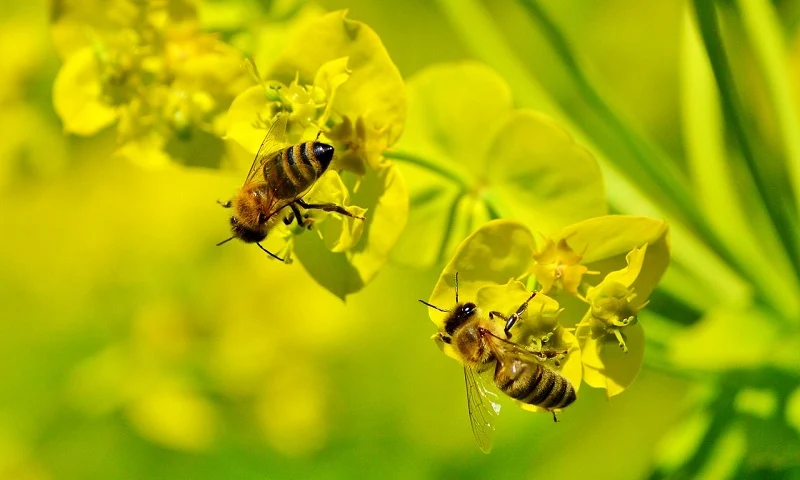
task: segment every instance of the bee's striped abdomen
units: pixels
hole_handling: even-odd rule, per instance
[[[323,173],[330,162],[333,152],[333,147],[316,142],[305,142],[287,148],[276,153],[275,161],[267,163],[273,164],[270,169],[265,162],[264,173],[265,179],[277,197],[283,199],[293,199],[303,194]]]
[[[566,378],[554,371],[542,365],[538,365],[522,362],[512,361],[497,368],[495,374],[495,381],[498,387],[506,394],[522,402],[548,409],[564,408],[574,402],[576,398],[575,390]]]

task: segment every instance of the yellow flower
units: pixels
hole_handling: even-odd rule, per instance
[[[557,244],[553,240],[548,238],[544,246],[532,255],[536,262],[531,268],[531,272],[540,284],[543,293],[548,293],[553,287],[557,291],[564,290],[573,295],[580,296],[578,289],[584,274],[591,273],[586,266],[580,264],[582,257],[570,248],[565,238],[560,239]]]
[[[626,257],[628,266],[621,270],[609,273],[600,284],[589,289],[586,298],[590,306],[582,326],[588,324],[592,330],[592,336],[597,338],[606,335],[613,335],[624,352],[628,352],[628,348],[623,337],[622,330],[626,327],[636,322],[636,315],[643,309],[647,302],[635,302],[637,296],[632,286],[641,271],[646,251],[647,244],[631,251]]]
[[[405,91],[402,79],[376,34],[365,25],[348,19],[343,12],[333,12],[311,20],[288,43],[284,51],[257,85],[242,92],[230,106],[227,136],[255,154],[275,116],[280,113],[288,115],[286,143],[292,144],[317,138],[334,146],[336,152],[328,171],[318,180],[306,196],[306,201],[338,203],[353,212],[366,212],[366,221],[323,212],[310,212],[314,227],[322,241],[296,228],[279,226],[266,243],[276,242],[271,249],[295,255],[317,281],[341,298],[360,289],[371,280],[386,260],[406,221],[408,206],[405,184],[393,163],[383,159],[383,151],[399,138],[405,119]]]

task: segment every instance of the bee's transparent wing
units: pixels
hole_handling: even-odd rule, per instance
[[[525,348],[521,345],[509,340],[501,338],[488,331],[486,331],[489,346],[496,358],[501,359],[511,356],[522,359],[528,362],[542,364],[548,357],[543,353],[534,352]]]
[[[261,171],[265,162],[276,159],[274,154],[286,146],[286,132],[288,119],[288,115],[282,114],[278,114],[273,121],[255,157],[244,183],[249,183],[258,172]]]
[[[467,393],[467,400],[469,416],[474,437],[480,449],[487,454],[492,450],[493,442],[493,436],[495,428],[493,422],[500,410],[500,405],[496,394],[490,391],[486,386],[484,378],[471,368],[464,366],[464,374]]]

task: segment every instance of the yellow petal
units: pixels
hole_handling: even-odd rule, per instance
[[[116,109],[103,103],[101,96],[102,90],[98,67],[92,48],[86,47],[69,57],[57,74],[53,88],[53,97],[54,109],[63,122],[65,131],[81,135],[92,135],[113,122],[117,117]]]
[[[459,272],[459,291],[460,301],[474,301],[479,288],[486,285],[505,284],[512,279],[517,279],[525,277],[533,261],[534,242],[532,234],[527,227],[518,222],[510,220],[496,220],[485,224],[479,228],[459,245],[453,257],[442,272],[429,299],[429,303],[445,308],[451,308],[454,303],[455,287],[455,273]],[[430,308],[429,314],[432,321],[441,328],[445,315]]]
[[[358,191],[352,194],[351,202],[366,209],[364,228],[360,241],[346,252],[340,253],[331,253],[319,240],[309,235],[300,235],[295,239],[295,252],[305,268],[317,282],[343,300],[348,295],[358,291],[371,281],[386,262],[390,251],[405,225],[408,211],[407,192],[404,180],[393,164],[388,164],[379,170],[369,170],[361,180]]]
[[[596,339],[589,335],[581,335],[581,330],[578,331],[583,367],[583,380],[592,387],[605,389],[609,398],[620,393],[632,384],[642,366],[645,342],[644,331],[640,323],[637,323],[624,328],[623,332],[629,352],[624,353],[614,335],[609,334]]]
[[[337,11],[322,16],[309,22],[287,46],[267,76],[289,84],[299,72],[301,84],[310,84],[320,67],[330,61],[348,57],[348,66],[351,73],[350,78],[338,89],[333,104],[334,111],[341,115],[356,118],[366,115],[371,129],[386,132],[385,145],[394,145],[402,132],[406,114],[405,87],[401,75],[393,63],[377,34],[365,24],[347,19],[345,11]]]

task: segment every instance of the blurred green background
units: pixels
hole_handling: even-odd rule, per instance
[[[345,304],[317,285],[301,267],[269,262],[259,250],[235,243],[219,249],[213,245],[228,235],[226,217],[214,200],[228,197],[241,181],[241,173],[175,166],[151,172],[113,158],[114,131],[87,138],[64,136],[51,104],[51,85],[60,65],[50,42],[47,3],[11,0],[0,5],[0,216],[3,228],[0,247],[0,479],[181,478],[670,478],[669,465],[695,464],[675,476],[798,478],[798,426],[782,413],[799,377],[782,371],[747,369],[757,387],[741,400],[744,412],[768,412],[748,417],[750,438],[779,454],[754,459],[698,405],[720,393],[741,398],[741,385],[710,375],[686,374],[649,349],[643,370],[630,390],[608,402],[604,392],[583,387],[579,401],[554,424],[549,416],[526,413],[508,401],[498,423],[494,453],[486,457],[475,446],[468,420],[461,367],[443,356],[429,339],[435,328],[416,299],[428,297],[442,266],[420,271],[389,264],[372,283]],[[568,0],[541,2],[583,58],[589,75],[603,96],[636,131],[675,159],[684,159],[678,69],[682,19],[687,6],[680,1]],[[379,35],[405,79],[433,63],[481,57],[445,11],[459,2],[326,0],[319,3],[327,10],[349,8],[349,16],[369,24]],[[563,109],[591,127],[592,118],[554,51],[515,1],[480,2],[513,51]],[[665,331],[698,322],[703,312],[695,305],[681,304],[668,292],[654,299],[653,329]],[[775,2],[794,63],[800,62],[800,40],[795,33],[800,13],[798,2]],[[777,407],[762,409],[764,393],[777,385],[784,387]],[[769,133],[776,127],[763,120],[755,107],[751,119]],[[678,321],[657,323],[668,312]],[[748,70],[745,53],[738,68]],[[705,348],[730,348],[722,342]],[[759,106],[758,89],[750,100]]]

